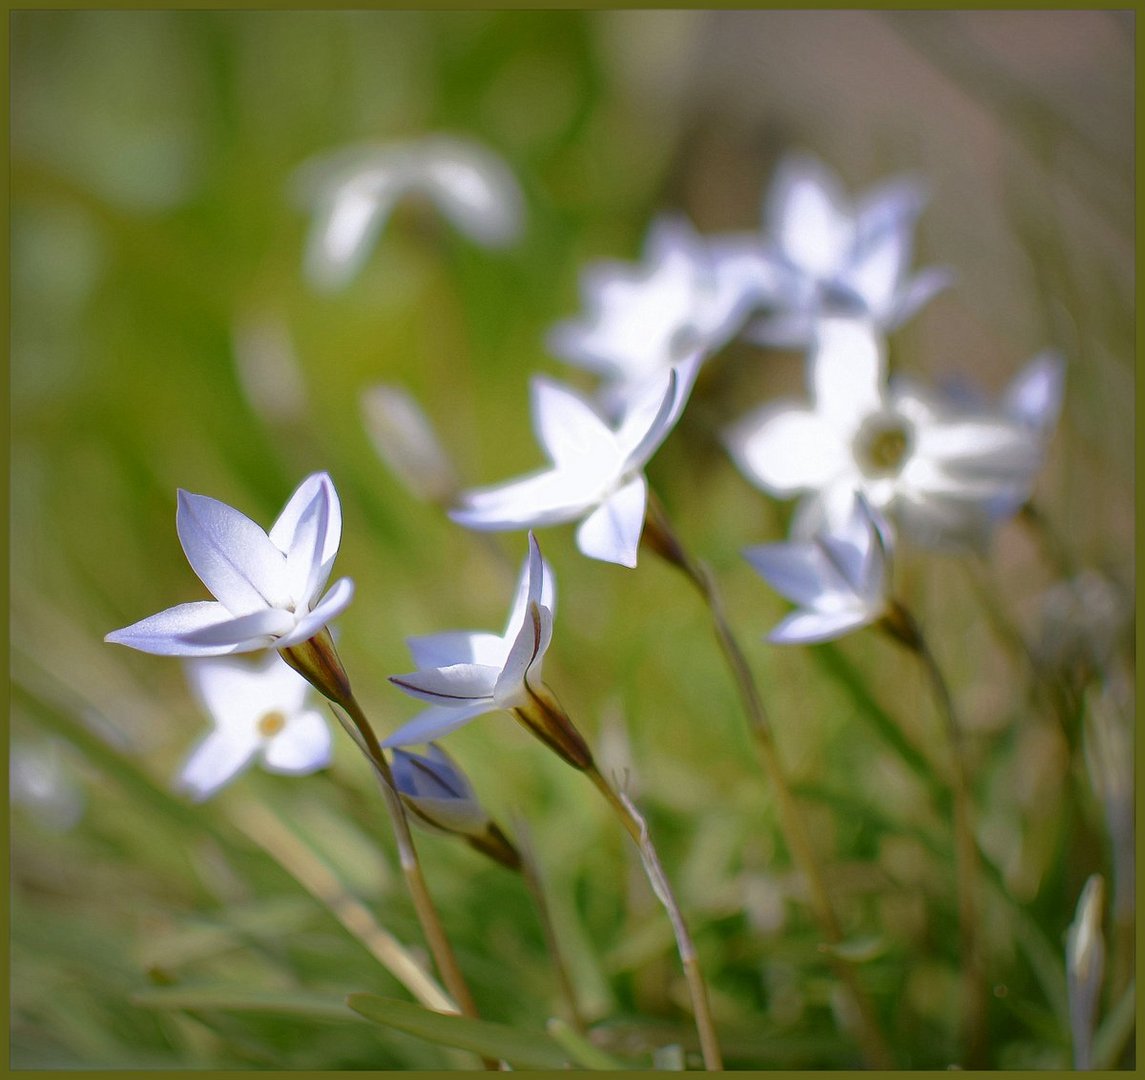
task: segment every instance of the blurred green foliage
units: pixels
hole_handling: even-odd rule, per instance
[[[11,19],[13,740],[20,761],[62,743],[56,787],[80,792],[82,817],[64,828],[47,792],[12,811],[12,1064],[18,1068],[444,1068],[472,1059],[365,1021],[342,1004],[352,991],[400,997],[402,988],[250,832],[245,803],[267,806],[400,941],[421,948],[370,775],[346,739],[329,773],[297,781],[253,772],[201,809],[169,794],[169,781],[201,727],[177,664],[103,646],[105,632],[201,593],[174,536],[175,488],[211,494],[268,523],[302,475],[327,468],[341,493],[347,527],[338,567],[358,584],[339,645],[363,701],[385,730],[414,712],[385,679],[407,667],[404,637],[454,626],[499,627],[524,539],[510,534],[488,545],[412,498],[375,456],[360,421],[359,394],[377,380],[405,384],[433,417],[470,483],[516,475],[539,462],[527,418],[527,374],[558,369],[542,346],[547,326],[577,309],[577,275],[592,258],[634,258],[655,211],[682,208],[704,231],[755,228],[759,194],[782,150],[808,146],[859,186],[906,168],[932,182],[919,257],[955,266],[961,282],[894,339],[895,364],[931,376],[958,369],[997,391],[1034,351],[1055,344],[1068,356],[1067,410],[1038,496],[1078,565],[1097,565],[1132,595],[1132,41],[1126,13],[312,12],[14,12]],[[741,547],[780,536],[786,514],[744,484],[718,449],[717,428],[767,395],[799,388],[798,359],[734,347],[718,358],[649,474],[695,549],[714,564],[776,722],[782,755],[804,801],[849,940],[902,1066],[941,1068],[957,1053],[957,936],[940,725],[911,664],[871,633],[827,649],[783,651],[756,643],[784,609],[738,557]],[[693,926],[730,1066],[837,1068],[858,1060],[838,1021],[839,998],[703,612],[675,575],[646,554],[637,573],[581,559],[564,528],[541,537],[561,590],[549,680],[612,768],[627,768]],[[1050,707],[983,616],[983,594],[1031,637],[1053,569],[1018,525],[1008,526],[974,580],[955,559],[905,555],[902,585],[927,620],[968,719],[981,843],[990,856],[987,939],[993,1064],[1018,1069],[1069,1065],[1062,940],[1087,874],[1110,874],[1107,830],[1081,758],[1082,711]],[[620,835],[580,778],[498,714],[458,732],[449,743],[497,819],[528,818],[581,1001],[608,1051],[649,1064],[654,1048],[695,1042],[669,933]],[[419,205],[400,208],[351,287],[317,295],[301,276],[307,214],[288,197],[293,170],[322,151],[443,131],[475,137],[506,157],[527,194],[524,239],[502,254],[477,248]],[[462,847],[429,836],[420,843],[430,883],[484,1017],[538,1032],[560,1008],[540,929],[521,882]],[[269,395],[251,376],[251,351],[269,350],[301,390]],[[163,1008],[160,988],[210,991]]]

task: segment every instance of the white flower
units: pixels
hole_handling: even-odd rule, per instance
[[[876,621],[888,611],[892,546],[888,525],[860,494],[854,496],[850,513],[838,532],[819,531],[810,541],[762,545],[744,550],[745,559],[774,588],[801,608],[784,619],[768,636],[772,642],[785,644],[827,641]]]
[[[1009,385],[1002,398],[1002,409],[1007,415],[1045,437],[1050,435],[1058,423],[1063,403],[1065,366],[1063,357],[1055,351],[1049,350],[1040,354],[1028,363]]]
[[[1092,1068],[1093,1037],[1104,972],[1105,948],[1101,930],[1105,890],[1101,874],[1093,874],[1087,880],[1079,899],[1074,920],[1067,931],[1066,959],[1068,999],[1075,1070],[1087,1070]]]
[[[285,649],[309,640],[349,605],[354,583],[343,577],[323,595],[341,539],[341,510],[336,492],[327,473],[316,473],[307,478],[295,491],[268,534],[239,511],[215,499],[179,491],[176,529],[190,564],[218,602],[193,602],[173,607],[106,636],[104,640],[159,655],[211,656],[270,648]]]
[[[257,758],[271,772],[300,776],[327,766],[331,758],[331,735],[323,716],[306,705],[310,685],[274,652],[255,662],[231,657],[216,657],[188,660],[185,665],[187,677],[195,697],[214,722],[214,730],[199,743],[180,771],[178,786],[201,802],[227,783]]]
[[[352,148],[303,166],[296,183],[304,200],[317,206],[305,261],[309,278],[316,286],[329,289],[345,285],[360,268],[398,200],[418,192],[431,200],[440,212],[474,241],[486,247],[504,247],[520,235],[524,201],[519,185],[506,163],[486,147],[469,139],[438,135],[376,148]]]
[[[540,527],[582,519],[576,534],[577,546],[585,556],[634,567],[646,508],[647,484],[641,470],[671,430],[683,408],[703,356],[697,352],[683,362],[656,375],[627,400],[617,426],[610,426],[590,403],[569,388],[544,377],[535,377],[530,388],[535,433],[553,464],[551,468],[517,480],[464,493],[450,517],[468,528],[495,531]]]
[[[419,671],[389,680],[405,692],[434,705],[385,739],[384,746],[400,746],[431,741],[492,710],[511,710],[527,703],[533,686],[540,687],[542,661],[551,641],[555,603],[553,577],[543,560],[536,539],[530,531],[528,553],[519,578],[514,603],[503,636],[486,632],[453,631],[409,639],[408,644]]]
[[[751,280],[736,273],[741,264],[729,258],[714,262],[705,244],[683,218],[663,217],[654,223],[648,235],[641,266],[606,261],[590,268],[582,277],[581,290],[586,312],[581,318],[558,323],[549,336],[549,346],[558,357],[603,375],[608,381],[607,398],[612,403],[698,349],[715,351],[739,329],[746,311],[755,298]]]
[[[950,273],[935,267],[908,277],[914,223],[926,200],[919,185],[907,179],[891,180],[854,201],[847,197],[837,177],[814,157],[794,154],[782,161],[765,201],[763,245],[758,257],[774,280],[773,311],[749,330],[749,337],[761,344],[794,346],[805,345],[814,334],[816,320],[825,315],[867,316],[886,331],[898,326],[951,281]]]
[[[990,530],[992,510],[999,500],[1015,498],[1027,491],[1041,460],[1040,439],[1024,425],[997,414],[957,412],[902,380],[887,386],[882,338],[868,321],[828,318],[822,322],[808,364],[811,407],[792,402],[772,403],[744,418],[727,433],[728,448],[747,477],[773,495],[784,497],[807,493],[792,531],[806,538],[821,528],[837,532],[850,509],[852,493],[860,490],[874,508],[888,515],[913,541],[931,547],[980,544]]]

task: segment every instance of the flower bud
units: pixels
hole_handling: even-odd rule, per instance
[[[314,636],[301,644],[278,650],[283,659],[328,699],[344,707],[353,699],[349,680],[335,648],[329,628],[324,627]]]
[[[520,856],[510,841],[493,822],[478,800],[469,781],[455,761],[436,744],[430,742],[424,755],[404,749],[395,749],[392,766],[394,784],[413,820],[430,831],[460,836],[472,847],[511,869],[520,868]]]

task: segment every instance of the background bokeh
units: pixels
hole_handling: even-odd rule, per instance
[[[102,644],[103,633],[201,593],[175,538],[175,489],[212,494],[267,524],[303,475],[326,468],[342,494],[346,531],[338,568],[359,590],[340,624],[340,648],[363,701],[386,731],[415,711],[385,680],[408,667],[405,636],[458,626],[500,627],[524,536],[480,540],[412,496],[376,457],[361,421],[360,394],[378,380],[404,384],[426,408],[469,482],[494,482],[540,464],[528,423],[527,376],[536,370],[584,381],[544,353],[546,328],[578,310],[577,274],[594,258],[635,258],[655,212],[681,209],[704,233],[754,228],[766,183],[783,152],[804,148],[836,168],[853,192],[901,171],[929,184],[915,261],[953,266],[959,280],[892,338],[895,367],[930,378],[967,374],[996,394],[1034,353],[1053,345],[1067,356],[1066,407],[1037,496],[1073,566],[1096,568],[1132,598],[1134,501],[1133,16],[1132,12],[17,12],[11,16],[11,335],[12,869],[12,1062],[15,1067],[404,1068],[454,1064],[440,1048],[343,1016],[337,1004],[354,989],[401,996],[396,983],[283,864],[283,844],[302,843],[402,941],[420,943],[366,764],[342,736],[332,771],[300,781],[252,772],[200,809],[169,793],[172,776],[203,725],[177,663]],[[730,1064],[760,1067],[853,1065],[855,1049],[836,1022],[837,995],[703,612],[680,580],[646,553],[637,573],[580,558],[567,528],[541,534],[561,591],[548,679],[611,768],[629,773],[693,925]],[[693,547],[714,564],[774,716],[784,760],[802,792],[849,935],[868,949],[862,966],[902,1065],[943,1067],[957,1035],[955,927],[949,830],[919,780],[820,650],[771,648],[759,639],[786,608],[738,557],[741,547],[781,536],[787,511],[748,487],[721,452],[718,428],[768,396],[800,388],[800,357],[733,345],[713,363],[650,474]],[[1081,754],[1080,726],[1031,693],[1028,669],[984,618],[984,596],[1032,641],[1042,633],[1040,597],[1058,572],[1034,536],[1010,523],[983,562],[904,553],[900,584],[929,625],[969,727],[981,840],[998,870],[984,932],[991,955],[993,1063],[1013,1068],[1069,1066],[1062,940],[1087,875],[1110,872],[1110,839]],[[461,730],[449,742],[497,818],[528,817],[579,990],[607,1045],[636,1054],[693,1038],[668,930],[617,830],[584,782],[500,714]],[[399,208],[355,281],[336,293],[315,292],[301,272],[308,215],[290,196],[296,168],[321,152],[439,132],[465,134],[504,156],[526,193],[522,240],[502,253],[479,248],[417,202]],[[484,1016],[537,1029],[558,1007],[540,933],[520,882],[463,847],[429,836],[420,843],[432,887]],[[910,739],[944,762],[940,727],[910,660],[870,632],[837,650]],[[158,985],[291,992],[295,1009],[159,1008],[146,995]]]

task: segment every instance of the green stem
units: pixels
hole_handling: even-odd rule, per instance
[[[674,894],[651,840],[646,824],[630,801],[616,791],[593,764],[584,770],[612,808],[638,848],[653,891],[665,908],[672,926],[679,955],[689,990],[705,1068],[709,1071],[723,1071],[722,1058],[712,1018],[706,985],[702,976],[695,947]]]
[[[984,1068],[987,1052],[986,1027],[987,997],[986,979],[977,934],[979,915],[978,895],[980,871],[977,846],[972,823],[972,805],[962,727],[958,719],[948,684],[916,620],[901,603],[893,600],[883,626],[893,637],[917,656],[922,665],[947,732],[952,761],[953,823],[955,838],[960,947],[963,967],[963,1032],[967,1068]]]
[[[842,943],[843,937],[804,818],[788,784],[767,713],[747,659],[731,629],[724,612],[722,600],[712,572],[685,549],[656,494],[650,490],[645,540],[652,549],[685,574],[701,595],[710,612],[717,641],[734,680],[758,757],[776,797],[782,831],[794,860],[807,883],[811,909],[829,946]],[[880,1028],[874,1005],[850,963],[832,951],[828,953],[830,963],[851,997],[859,1022],[858,1038],[867,1063],[871,1068],[890,1069],[895,1062]]]

